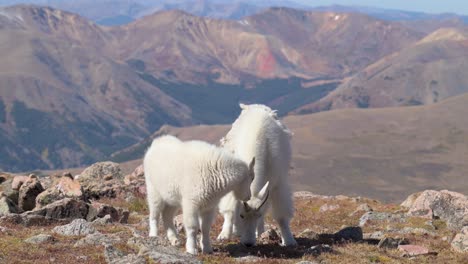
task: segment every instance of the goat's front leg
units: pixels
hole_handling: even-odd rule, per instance
[[[215,209],[211,209],[200,213],[201,223],[201,235],[200,242],[201,248],[203,253],[208,254],[212,253],[213,251],[210,239],[210,231],[211,227],[215,214]]]

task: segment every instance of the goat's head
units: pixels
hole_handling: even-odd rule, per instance
[[[248,201],[242,201],[240,206],[239,213],[239,217],[240,217],[238,225],[241,237],[241,243],[248,247],[256,245],[256,230],[258,222],[262,217],[265,213],[267,208],[266,204],[268,200],[269,194],[269,182],[266,182],[262,189],[256,194],[251,196]]]

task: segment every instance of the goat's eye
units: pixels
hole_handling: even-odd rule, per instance
[[[244,219],[244,215],[241,214],[240,216],[243,220]]]

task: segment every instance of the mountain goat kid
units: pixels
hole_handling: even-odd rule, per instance
[[[244,201],[249,200],[250,196],[249,186],[254,176],[253,170],[255,159],[248,164],[222,148],[200,141],[182,141],[173,136],[167,135],[155,139],[145,155],[144,162],[145,179],[147,188],[147,197],[149,208],[149,236],[158,236],[158,218],[161,213],[163,225],[167,232],[167,237],[173,246],[180,244],[173,221],[174,216],[178,209],[182,207],[183,215],[183,223],[187,237],[186,244],[186,251],[191,254],[197,254],[196,241],[196,235],[200,226],[201,232],[200,244],[203,253],[212,253],[212,248],[209,236],[211,225],[216,212],[217,205],[222,197],[229,192],[233,192],[237,199]]]

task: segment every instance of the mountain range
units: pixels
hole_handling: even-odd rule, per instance
[[[265,103],[278,110],[280,115],[302,114],[339,108],[371,108],[431,104],[466,92],[464,71],[466,54],[465,27],[443,28],[430,33],[397,21],[386,21],[356,13],[323,12],[274,7],[236,21],[196,16],[179,10],[159,11],[125,25],[111,27],[101,26],[79,15],[48,7],[19,5],[0,8],[0,52],[3,62],[0,66],[0,142],[0,169],[18,171],[82,166],[91,162],[117,156],[124,149],[147,138],[165,124],[176,126],[231,123],[239,113],[238,103]]]

